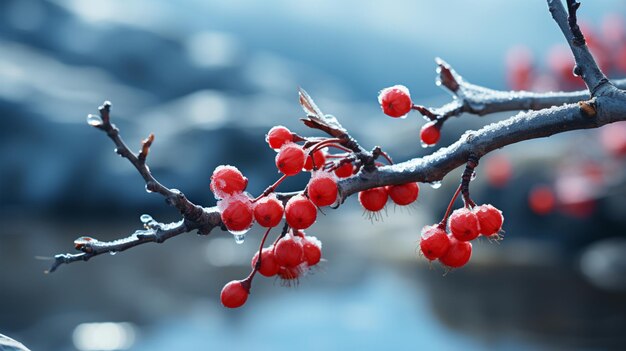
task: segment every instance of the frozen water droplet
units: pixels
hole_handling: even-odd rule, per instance
[[[112,256],[116,255],[117,253],[117,251],[111,251],[108,253]]]
[[[97,127],[101,126],[103,123],[102,118],[99,116],[93,114],[89,114],[87,117],[87,123],[92,126]]]
[[[180,195],[181,193],[181,191],[179,189],[173,188],[172,187],[171,192],[177,195]]]
[[[76,249],[77,250],[81,250],[89,243],[96,240],[90,237],[84,236],[74,240],[74,245]]]
[[[145,224],[153,220],[153,219],[150,215],[146,214],[142,214],[140,217],[140,221]]]
[[[146,185],[145,188],[146,192],[150,193],[154,192],[153,191],[149,189],[148,185]]]
[[[425,143],[422,141],[420,141],[422,147],[425,148],[429,148],[435,146],[435,144],[430,145],[426,143]]]
[[[238,244],[243,244],[246,236],[245,234],[236,234],[234,235],[235,243]]]
[[[470,180],[472,181],[476,178],[477,174],[475,171],[474,171],[471,176]]]
[[[442,182],[440,181],[436,181],[429,183],[432,188],[434,189],[438,189],[442,186]]]

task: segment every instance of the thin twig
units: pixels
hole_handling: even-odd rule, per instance
[[[612,84],[600,69],[585,42],[584,37],[578,26],[577,21],[576,13],[580,5],[577,1],[571,0],[567,0],[569,13],[566,10],[561,0],[547,0],[549,8],[553,18],[561,30],[575,58],[576,67],[574,71],[581,76],[590,92],[591,97],[604,93],[600,90],[606,87],[612,87]]]

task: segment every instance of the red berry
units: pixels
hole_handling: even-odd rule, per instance
[[[289,226],[295,229],[305,229],[311,226],[315,222],[317,214],[317,209],[313,203],[307,198],[301,195],[298,195],[291,198],[287,203],[285,209],[285,217]]]
[[[487,180],[491,186],[495,187],[500,188],[506,185],[510,179],[512,175],[512,168],[511,161],[504,155],[499,154],[493,156],[486,159],[484,163],[484,167]]]
[[[564,86],[564,88],[575,88],[584,86],[583,80],[579,77],[574,76],[573,71],[575,64],[574,58],[571,53],[568,47],[564,45],[556,45],[550,49],[548,56],[548,64],[554,75],[556,75]]]
[[[611,156],[618,157],[622,157],[626,156],[626,122],[616,122],[618,123],[613,123],[600,128],[600,140],[604,148],[609,152]]]
[[[450,239],[445,231],[436,225],[431,226],[425,226],[421,231],[420,250],[427,259],[432,260],[439,258],[447,252],[450,246]]]
[[[353,175],[354,167],[351,163],[345,163],[339,167],[334,171],[336,176],[340,178],[345,178],[349,177]]]
[[[252,204],[249,198],[244,195],[232,197],[229,197],[219,202],[218,205],[221,211],[221,220],[229,231],[238,232],[249,229],[253,221],[253,213]]]
[[[410,96],[409,89],[402,85],[396,85],[384,89],[379,93],[378,100],[384,113],[394,118],[401,117],[409,113],[413,105]]]
[[[215,169],[211,177],[210,188],[217,198],[223,198],[228,195],[231,195],[243,192],[247,186],[248,180],[236,167],[228,165],[225,166],[221,165]]]
[[[578,175],[564,174],[557,177],[554,185],[556,198],[559,205],[559,210],[567,215],[580,218],[586,218],[593,214],[596,206],[596,199],[597,191],[591,183],[591,179]]]
[[[385,187],[379,187],[375,188],[369,189],[359,192],[358,197],[360,203],[366,210],[374,212],[380,211],[385,205],[387,201],[388,197],[387,191]]]
[[[278,273],[278,275],[281,279],[286,280],[294,280],[299,278],[302,273],[302,269],[298,266],[294,266],[296,267],[280,267]]]
[[[278,241],[275,246],[274,251],[275,260],[278,265],[286,267],[294,267],[300,265],[304,259],[304,255],[303,246],[301,242],[301,239],[297,239],[292,236],[285,236]]]
[[[552,189],[544,185],[534,187],[530,192],[529,197],[529,205],[532,211],[539,215],[545,215],[549,213],[554,209],[555,203],[555,197]]]
[[[529,90],[531,87],[533,79],[533,59],[531,50],[524,46],[516,46],[507,51],[506,62],[507,79],[509,87],[514,90]]]
[[[405,206],[414,202],[418,197],[419,191],[419,187],[417,183],[413,182],[399,185],[395,185],[387,186],[386,190],[389,196],[396,205]]]
[[[303,239],[303,247],[305,260],[309,266],[313,266],[320,262],[321,258],[321,242],[317,238],[309,236]]]
[[[226,307],[231,308],[237,308],[245,304],[249,294],[249,290],[244,287],[241,281],[233,280],[225,285],[222,290],[220,296],[222,304]]]
[[[436,123],[431,121],[423,125],[420,132],[420,136],[421,140],[425,145],[430,146],[435,145],[440,139],[441,134],[440,133],[440,125]]]
[[[490,236],[498,233],[501,231],[504,218],[501,211],[489,204],[483,204],[485,205],[478,206],[473,209],[473,211],[476,215],[478,219],[480,228],[481,234],[485,236]]]
[[[609,14],[603,19],[602,26],[602,38],[606,40],[610,45],[616,44],[624,41],[626,32],[626,24],[621,16],[615,13],[616,14]]]
[[[446,266],[453,268],[458,268],[463,266],[470,260],[472,251],[472,243],[464,241],[459,241],[451,235],[449,236],[450,242],[450,246],[447,252],[443,256],[439,258],[440,262]]]
[[[449,219],[449,227],[452,234],[455,238],[461,241],[469,241],[475,239],[480,233],[480,228],[478,218],[475,213],[466,208],[460,208],[453,212]]]
[[[257,223],[263,227],[269,228],[277,226],[280,222],[283,216],[284,210],[282,202],[278,200],[274,195],[270,195],[272,196],[265,197],[257,201],[254,206],[254,217]]]
[[[283,126],[275,126],[271,128],[266,137],[266,141],[272,149],[280,149],[283,144],[293,141],[293,136],[289,129]]]
[[[280,150],[276,156],[275,161],[276,166],[284,175],[292,176],[300,172],[304,166],[305,160],[305,154],[302,148],[298,145],[294,143],[288,143],[283,145]]]
[[[337,198],[338,192],[337,184],[334,178],[330,174],[326,173],[317,172],[310,181],[307,188],[309,199],[318,207],[328,206],[334,204]]]
[[[303,168],[308,171],[311,171],[313,168],[313,161],[315,161],[315,167],[318,169],[322,169],[325,163],[326,159],[325,153],[321,150],[318,150],[314,152],[312,156],[311,155],[307,155],[304,166]]]
[[[258,272],[264,276],[269,277],[276,275],[278,272],[280,267],[275,258],[274,251],[274,246],[270,246],[272,247],[262,249],[261,258],[261,265]],[[258,250],[252,260],[251,265],[254,269],[258,260],[259,255]]]

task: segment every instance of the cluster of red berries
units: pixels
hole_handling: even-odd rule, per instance
[[[255,199],[245,192],[249,180],[234,166],[218,166],[211,177],[210,187],[218,201],[218,207],[223,225],[238,239],[242,238],[255,221],[261,226],[267,228],[258,251],[251,261],[252,270],[249,276],[242,280],[234,280],[225,285],[221,293],[222,304],[232,309],[244,305],[248,298],[252,281],[257,272],[266,277],[277,277],[287,284],[296,281],[321,261],[321,243],[317,238],[305,235],[304,231],[316,222],[318,208],[336,204],[339,198],[338,179],[352,176],[359,171],[362,164],[335,138],[303,138],[282,126],[275,126],[268,132],[266,140],[272,150],[276,150],[275,165],[282,176]],[[422,251],[429,260],[439,259],[446,266],[455,268],[465,265],[471,256],[471,241],[480,234],[492,238],[499,237],[503,220],[501,212],[491,205],[481,205],[470,210],[465,208],[453,212],[448,223],[451,234],[446,234],[445,225],[432,226],[424,228],[420,245]],[[376,213],[384,208],[389,198],[397,205],[406,206],[416,201],[419,194],[419,185],[415,182],[377,187],[358,192],[358,200],[365,210]],[[408,113],[413,107],[408,90],[400,85],[382,90],[379,100],[384,111],[392,117],[400,117]],[[274,191],[286,177],[294,176],[303,171],[310,171],[310,179],[305,189],[294,195],[279,194]],[[439,140],[439,126],[433,121],[422,132],[422,141],[434,144]],[[263,246],[272,228],[277,227],[284,219],[285,225],[281,235],[268,247]],[[345,153],[331,153],[327,151],[333,147]],[[392,159],[383,151],[382,155],[390,164]]]
[[[501,211],[489,204],[485,204],[471,208],[465,207],[455,210],[449,218],[447,223],[449,234],[446,231],[445,221],[439,224],[424,227],[421,232],[420,251],[428,260],[432,261],[437,259],[445,266],[449,268],[458,268],[464,266],[470,259],[472,251],[472,245],[470,241],[474,240],[480,235],[492,239],[499,239],[502,231],[503,217]]]
[[[217,199],[222,221],[228,230],[236,234],[247,231],[252,225],[255,220],[261,226],[269,228],[277,226],[284,217],[290,227],[297,229],[305,229],[309,227],[315,222],[317,215],[317,207],[328,206],[336,202],[338,194],[336,173],[343,177],[352,175],[352,163],[345,163],[332,172],[321,170],[322,166],[326,165],[326,155],[322,149],[307,150],[293,141],[293,135],[286,127],[273,127],[267,137],[267,141],[271,148],[278,150],[275,161],[277,169],[283,173],[283,177],[273,185],[268,194],[252,200],[245,191],[248,181],[238,169],[232,166],[218,166],[212,174],[210,187]],[[291,197],[285,205],[272,194],[275,187],[287,176],[294,176],[303,170],[312,171],[312,175],[306,193]],[[309,156],[305,153],[310,150]]]
[[[362,191],[358,193],[358,199],[362,207],[366,210],[372,212],[377,212],[383,209],[390,197],[394,203],[400,206],[406,206],[417,200],[419,193],[419,185],[414,182],[404,184],[377,187]]]
[[[402,85],[395,85],[381,90],[378,97],[378,100],[384,113],[389,116],[395,118],[403,118],[414,108],[408,88]],[[440,131],[441,127],[441,123],[439,123],[435,120],[431,120],[422,126],[420,133],[420,138],[422,142],[423,146],[434,146],[440,139],[441,135]]]
[[[252,268],[265,277],[272,277],[277,276],[287,283],[294,281],[306,274],[316,265],[321,261],[321,243],[316,237],[310,236],[306,236],[304,232],[295,230],[293,233],[289,233],[281,238],[273,245],[267,248],[262,248],[259,261],[259,255],[258,251],[252,259],[251,264]],[[250,292],[250,284],[248,279],[243,280],[234,280],[225,285],[221,292],[221,301],[224,306],[230,308],[235,308],[240,307],[246,302]]]
[[[309,228],[316,220],[318,208],[335,204],[338,199],[337,179],[352,176],[356,171],[353,161],[345,154],[340,155],[327,153],[325,148],[335,146],[334,139],[306,139],[298,136],[282,126],[275,126],[268,132],[266,140],[270,147],[277,152],[274,163],[282,176],[259,197],[253,198],[245,191],[249,180],[236,167],[230,166],[217,166],[211,178],[210,188],[218,200],[218,206],[223,224],[237,238],[242,238],[255,222],[268,229],[262,242],[262,246],[270,230],[285,220],[287,230],[268,248],[261,247],[252,260],[253,271],[249,277],[243,280],[230,281],[222,290],[221,299],[224,306],[233,308],[242,306],[248,298],[252,279],[256,272],[268,277],[277,276],[287,283],[296,280],[307,272],[321,260],[321,242],[314,237],[306,236],[302,230]],[[275,190],[286,177],[299,174],[302,170],[311,172],[310,180],[304,191],[293,196],[280,199],[276,196]],[[401,186],[392,193],[402,193]],[[393,195],[401,199],[407,195],[401,195]],[[388,195],[385,189],[385,202]],[[304,145],[297,144],[304,140]]]

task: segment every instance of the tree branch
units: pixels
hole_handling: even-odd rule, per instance
[[[481,116],[501,112],[525,110],[538,110],[564,104],[574,103],[592,98],[587,90],[572,92],[553,92],[539,93],[524,91],[503,91],[490,89],[479,85],[472,84],[459,75],[448,63],[438,57],[436,60],[438,73],[437,82],[447,89],[454,97],[453,101],[441,107],[435,108],[428,108],[418,105],[413,108],[429,119],[444,121],[448,118],[458,116],[465,112]],[[618,89],[626,89],[626,79],[620,79],[613,82]]]
[[[76,249],[83,252],[76,254],[60,254],[55,256],[53,265],[46,273],[54,272],[61,264],[68,264],[77,261],[87,261],[91,258],[106,253],[114,254],[128,249],[138,245],[150,242],[161,243],[168,239],[183,233],[196,229],[197,224],[181,221],[168,224],[158,223],[153,220],[146,224],[146,229],[137,231],[128,237],[112,241],[101,241],[88,237],[81,237],[75,240],[74,244]]]
[[[612,85],[600,69],[587,46],[583,35],[578,26],[577,21],[576,13],[581,3],[574,0],[567,0],[568,8],[567,12],[563,5],[562,0],[547,0],[549,9],[553,18],[556,22],[561,30],[575,58],[576,66],[573,72],[581,76],[588,88],[592,97],[596,96],[604,86],[610,86]]]
[[[470,154],[474,154],[479,158],[492,151],[508,145],[527,140],[546,137],[559,133],[580,129],[596,128],[609,123],[626,120],[626,96],[623,92],[615,90],[610,96],[602,96],[595,99],[594,110],[596,114],[592,116],[586,112],[584,105],[578,104],[570,104],[537,111],[523,112],[505,120],[488,125],[477,131],[468,131],[455,143],[430,155],[389,166],[380,167],[372,172],[367,173],[363,172],[354,177],[339,181],[339,190],[342,201],[350,195],[363,190],[379,186],[412,182],[426,182],[430,183],[439,181],[450,172],[466,163]]]
[[[537,110],[521,113],[502,121],[488,125],[477,131],[467,131],[457,142],[430,155],[393,165],[377,167],[374,161],[381,155],[388,157],[378,146],[368,152],[345,130],[334,116],[323,114],[304,90],[299,90],[300,102],[307,115],[302,121],[308,126],[326,133],[344,149],[352,152],[349,156],[361,170],[357,175],[338,182],[340,204],[350,195],[374,187],[412,182],[433,182],[441,180],[451,171],[466,163],[470,155],[479,158],[492,151],[514,143],[579,129],[596,128],[609,123],[626,120],[626,94],[610,83],[598,68],[577,31],[575,12],[578,6],[575,1],[569,0],[570,18],[569,23],[562,3],[558,0],[548,0],[551,12],[567,38],[586,83],[592,93],[591,100],[588,92],[558,93],[537,94],[528,92],[507,92],[492,90],[465,82],[451,67],[441,60],[437,60],[440,82],[456,96],[455,101],[438,109],[428,109],[422,106],[413,107],[430,118],[440,120],[466,112],[481,115],[497,112],[517,110]],[[49,272],[53,272],[62,264],[88,260],[92,257],[106,253],[115,253],[149,242],[160,243],[175,236],[195,230],[205,235],[218,226],[225,230],[218,207],[203,208],[191,202],[179,190],[166,188],[154,178],[145,162],[154,138],[153,134],[144,140],[139,155],[132,153],[119,135],[119,131],[110,121],[110,103],[106,102],[99,108],[100,116],[89,115],[88,124],[104,131],[115,144],[117,153],[130,161],[146,182],[146,190],[163,195],[168,204],[178,209],[183,218],[178,222],[167,224],[157,222],[147,215],[142,216],[145,230],[139,230],[125,238],[113,241],[101,241],[88,237],[78,238],[74,243],[80,254],[57,254]],[[283,203],[299,192],[275,194]],[[306,139],[301,137],[297,140],[323,144],[323,140]],[[626,86],[626,80],[616,81],[619,88]]]
[[[110,120],[110,113],[111,103],[107,100],[99,108],[100,116],[99,120],[95,115],[88,115],[88,121],[90,125],[105,132],[109,138],[113,141],[116,146],[115,152],[130,161],[146,182],[146,190],[150,192],[155,192],[164,196],[168,204],[177,208],[186,220],[199,221],[204,214],[202,207],[196,205],[187,199],[183,193],[176,189],[170,189],[162,185],[154,178],[145,162],[149,149],[154,139],[153,134],[142,142],[142,148],[139,155],[134,154],[120,137],[119,130]]]

